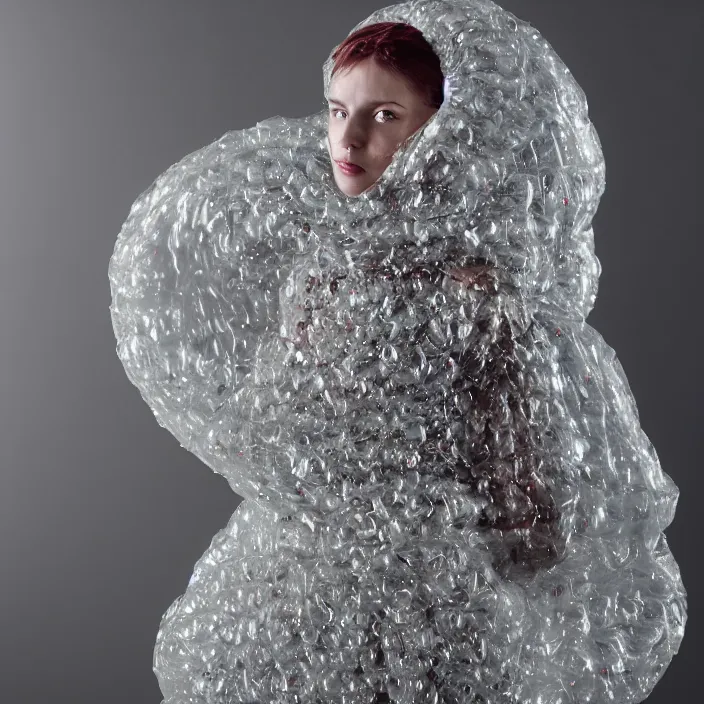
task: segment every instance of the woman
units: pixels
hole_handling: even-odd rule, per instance
[[[642,701],[662,673],[683,636],[684,591],[673,558],[656,535],[671,521],[677,496],[641,432],[634,403],[612,349],[583,321],[595,300],[599,269],[589,223],[603,189],[604,161],[579,86],[538,32],[486,0],[429,1],[380,10],[325,61],[324,78],[331,111],[300,119],[275,118],[229,134],[178,162],[140,196],[118,238],[110,270],[113,323],[124,368],[162,424],[246,499],[197,565],[186,592],[163,617],[153,663],[165,701],[342,704],[455,702]]]

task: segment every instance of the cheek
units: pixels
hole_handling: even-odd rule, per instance
[[[405,131],[400,128],[395,130],[387,130],[378,134],[378,138],[375,145],[375,151],[381,161],[388,165],[391,161],[395,153],[403,141],[406,135]]]
[[[375,160],[379,167],[385,169],[390,164],[397,149],[398,144],[397,140],[386,140],[381,144],[380,144],[375,155]]]

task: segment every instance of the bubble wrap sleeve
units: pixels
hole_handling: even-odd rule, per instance
[[[291,191],[305,197],[295,179],[297,164],[282,166],[280,161],[298,145],[296,122],[273,118],[250,129],[228,133],[216,142],[185,157],[162,174],[136,200],[118,236],[109,270],[112,295],[111,315],[118,343],[118,354],[131,380],[150,404],[158,422],[217,471],[218,459],[238,463],[237,453],[210,461],[202,455],[212,452],[212,429],[223,416],[233,423],[242,423],[238,395],[252,371],[258,345],[265,346],[278,337],[278,273],[306,235],[301,219],[293,215]],[[242,495],[258,494],[244,482],[235,482],[234,489]]]

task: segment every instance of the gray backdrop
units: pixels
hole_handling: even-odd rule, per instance
[[[322,65],[332,47],[373,10],[393,3],[380,0],[199,0],[0,0],[0,380],[1,524],[0,701],[15,704],[159,704],[161,697],[152,668],[152,652],[161,615],[186,587],[193,566],[240,501],[227,485],[158,425],[117,359],[109,312],[108,264],[116,237],[134,199],[169,165],[224,134],[274,115],[302,117],[323,108]],[[503,0],[503,6],[538,29],[566,63],[586,93],[606,159],[607,188],[594,222],[596,246],[603,268],[597,305],[588,320],[617,352],[638,403],[642,426],[656,447],[662,465],[682,490],[677,517],[666,533],[690,596],[689,622],[682,646],[648,703],[699,701],[698,656],[702,643],[699,552],[702,437],[700,404],[701,219],[695,220],[702,184],[701,114],[702,58],[697,42],[704,26],[702,0]]]

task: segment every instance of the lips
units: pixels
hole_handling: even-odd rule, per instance
[[[338,166],[340,170],[344,173],[348,175],[355,175],[360,174],[364,172],[363,168],[357,165],[345,161],[335,160],[335,162]]]

